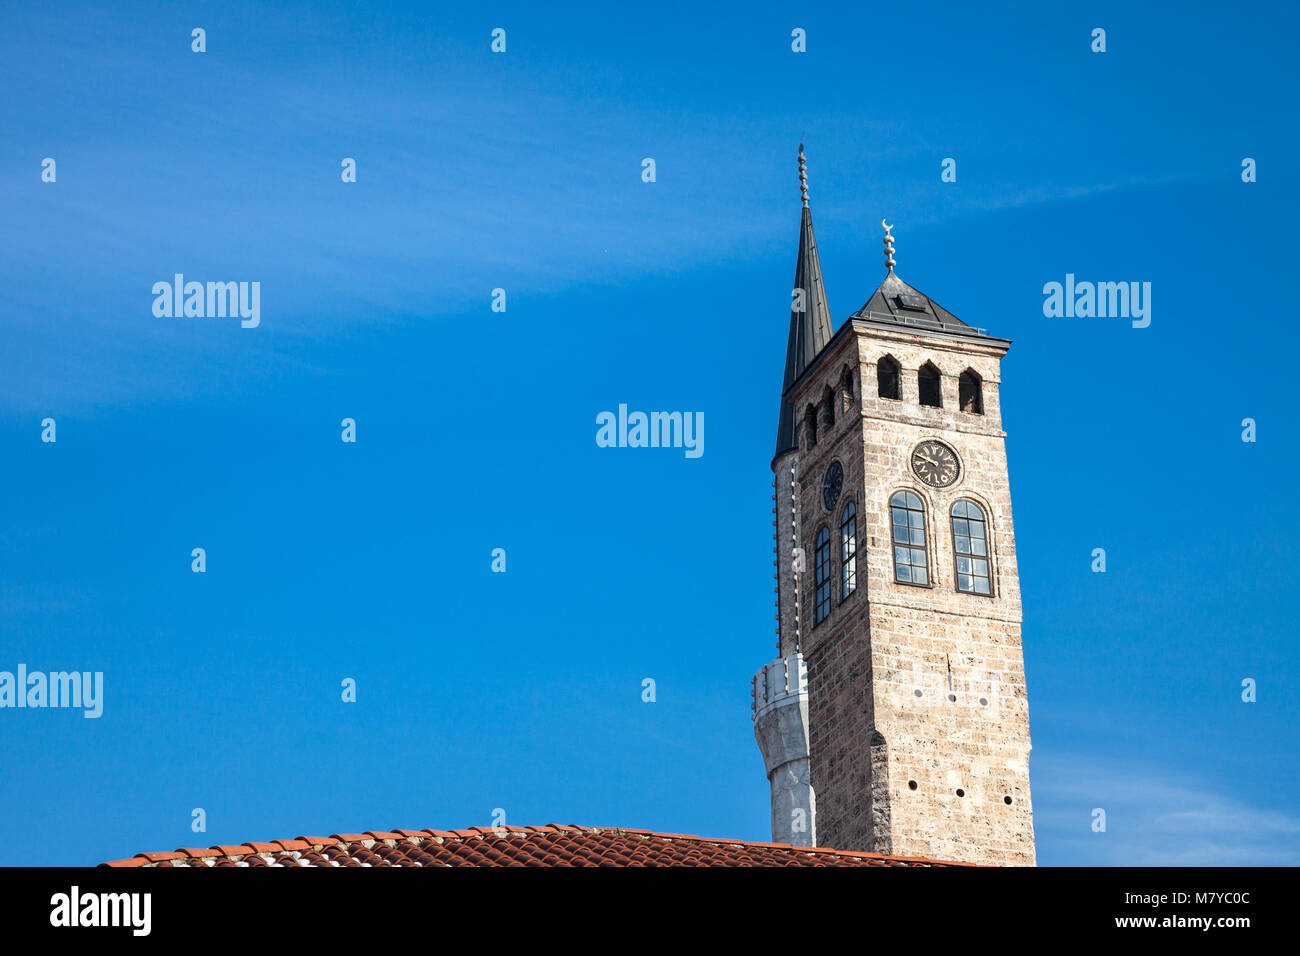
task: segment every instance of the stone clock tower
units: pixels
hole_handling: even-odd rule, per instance
[[[813,234],[801,146],[803,214],[773,474],[778,658],[760,670],[753,680],[755,730],[771,784],[773,841],[997,865],[1034,865],[1035,855],[1028,770],[1030,740],[1021,637],[1021,608],[1000,396],[1000,361],[1011,343],[971,327],[895,275],[891,226],[885,226],[885,279],[862,307],[834,332]]]

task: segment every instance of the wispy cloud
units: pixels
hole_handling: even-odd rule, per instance
[[[1154,775],[1149,766],[1104,762],[1092,757],[1063,755],[1036,759],[1033,776],[1036,830],[1041,864],[1171,866],[1196,865],[1295,865],[1300,862],[1300,813],[1261,806],[1190,776]],[[1102,808],[1106,814],[1106,832],[1092,831],[1093,809]]]

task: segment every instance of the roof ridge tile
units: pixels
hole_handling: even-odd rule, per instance
[[[314,846],[330,846],[339,845],[341,841],[333,837],[305,836],[300,836],[295,839],[304,841]]]

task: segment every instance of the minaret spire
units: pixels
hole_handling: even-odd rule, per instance
[[[832,326],[810,214],[804,147],[799,144],[798,171],[802,206],[801,222],[776,449],[772,464],[775,591],[778,628],[778,657],[759,671],[752,682],[754,727],[770,784],[772,841],[802,846],[816,846],[815,795],[809,772],[810,752],[807,717],[809,704],[808,673],[800,649],[800,580],[807,564],[800,545],[801,537],[798,443],[794,408],[784,396],[832,337]]]
[[[798,165],[802,207],[802,216],[790,321],[785,372],[782,388],[783,395],[831,338],[833,329],[813,228],[808,197],[806,166],[803,144],[799,144]],[[782,398],[776,452],[777,457],[796,447],[794,410]]]
[[[885,248],[885,264],[889,273],[893,274],[896,263],[893,257],[894,251],[892,232],[893,226],[886,223],[886,220],[882,218],[881,224],[885,231],[883,243]]]

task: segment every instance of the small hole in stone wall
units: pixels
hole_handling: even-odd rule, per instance
[[[988,702],[986,698],[981,698],[980,697],[979,702],[981,706],[987,706]]]
[[[922,691],[918,689],[914,691],[914,693],[917,698],[922,697]]]
[[[917,782],[914,780],[909,780],[908,785],[909,789],[915,791],[918,786]]]
[[[1013,801],[1010,796],[1004,796],[1004,804],[1011,805]]]
[[[964,789],[958,788],[955,792],[958,797],[964,797],[965,793]]]

